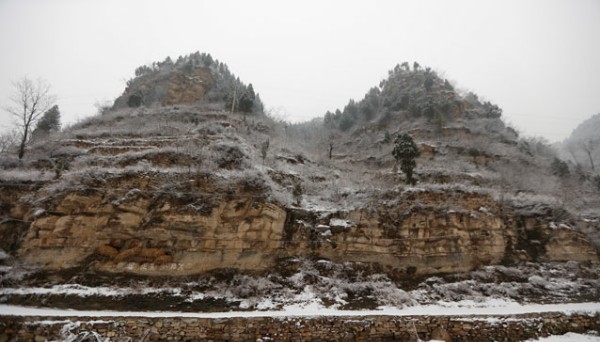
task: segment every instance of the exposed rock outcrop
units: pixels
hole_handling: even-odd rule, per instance
[[[114,106],[116,108],[137,107],[141,105],[149,106],[155,104],[165,105],[184,104],[190,104],[206,100],[207,93],[214,84],[213,76],[208,68],[200,67],[196,67],[185,71],[159,72],[136,78],[120,97],[116,99]]]
[[[66,190],[48,197],[43,205],[45,212],[34,217],[24,216],[32,222],[18,254],[24,262],[42,266],[47,269],[61,269],[79,266],[110,272],[121,272],[145,275],[187,275],[217,269],[230,268],[248,271],[260,271],[272,268],[283,258],[297,256],[321,258],[340,263],[348,261],[372,264],[398,278],[420,275],[469,271],[481,265],[494,264],[508,260],[581,261],[598,260],[595,249],[582,234],[568,228],[545,223],[538,217],[511,216],[508,220],[498,204],[489,195],[456,191],[430,192],[426,191],[406,192],[391,201],[368,204],[362,209],[327,214],[287,208],[266,199],[265,189],[241,181],[229,184],[227,189],[221,188],[216,177],[207,175],[165,175],[157,173],[147,173],[134,176],[116,176],[103,178],[103,188],[83,187],[79,190]],[[186,186],[163,191],[172,183]]]

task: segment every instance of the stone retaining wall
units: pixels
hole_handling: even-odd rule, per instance
[[[107,337],[112,341],[195,341],[199,340],[256,341],[382,341],[390,340],[409,341],[436,339],[450,341],[516,341],[543,336],[563,334],[569,332],[586,332],[592,330],[600,331],[600,314],[590,315],[566,315],[559,313],[544,313],[507,316],[462,316],[458,317],[412,316],[399,317],[387,316],[346,317],[226,318],[222,319],[190,318],[106,317],[101,318],[85,317],[28,317],[0,316],[0,341],[33,341],[60,340],[68,337],[83,336]],[[93,338],[88,341],[97,341]]]

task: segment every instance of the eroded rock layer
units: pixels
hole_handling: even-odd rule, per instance
[[[59,189],[43,188],[35,189],[34,202],[17,201],[14,192],[6,192],[12,201],[11,212],[23,222],[30,222],[18,251],[21,260],[50,270],[84,266],[96,270],[156,276],[163,275],[188,275],[216,269],[232,268],[247,271],[263,271],[276,267],[279,260],[297,256],[330,260],[339,264],[347,261],[373,264],[395,277],[469,271],[481,265],[520,261],[597,261],[596,250],[584,236],[566,225],[557,226],[542,216],[505,212],[490,195],[455,190],[403,192],[391,200],[365,203],[364,208],[341,212],[319,212],[287,208],[270,199],[265,188],[244,180],[222,181],[218,177],[205,174],[166,174],[147,172],[136,174],[106,175],[100,178],[91,177],[78,185]],[[6,230],[12,222],[2,222],[2,229]]]

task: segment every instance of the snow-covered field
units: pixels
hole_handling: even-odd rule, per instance
[[[552,312],[559,312],[567,314],[580,313],[592,314],[600,313],[600,303],[540,304],[521,305],[515,302],[508,302],[492,300],[484,303],[475,303],[471,301],[451,302],[442,302],[436,305],[423,305],[400,308],[392,307],[382,307],[376,310],[343,310],[326,308],[311,302],[304,305],[293,305],[286,307],[282,310],[215,312],[211,313],[193,312],[145,311],[106,311],[84,310],[70,310],[46,308],[38,308],[0,304],[0,315],[29,316],[74,317],[176,317],[209,318],[256,317],[305,317],[328,316],[447,316],[486,315],[498,316],[518,314]]]
[[[259,276],[235,274],[229,278],[193,277],[178,282],[172,281],[154,283],[134,281],[108,283],[110,279],[97,283],[87,283],[85,278],[73,283],[28,282],[24,271],[7,266],[0,270],[0,303],[16,305],[23,303],[27,305],[73,309],[92,309],[147,311],[163,310],[196,312],[201,311],[266,311],[281,312],[295,307],[345,311],[352,310],[371,310],[381,308],[420,308],[429,306],[486,308],[493,307],[509,307],[545,304],[600,302],[600,281],[597,267],[589,267],[575,263],[523,265],[514,267],[496,266],[486,266],[470,273],[440,277],[435,276],[427,278],[418,283],[406,284],[393,281],[386,274],[355,271],[356,265],[339,265],[323,260],[312,261],[300,259],[289,262],[297,264],[294,272],[284,276],[276,273]],[[138,305],[141,299],[145,303]]]

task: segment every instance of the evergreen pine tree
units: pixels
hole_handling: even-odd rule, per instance
[[[554,175],[559,177],[560,178],[564,178],[570,175],[570,171],[568,165],[563,161],[558,158],[555,157],[551,165],[551,170]]]
[[[38,122],[35,131],[47,133],[51,131],[59,131],[61,126],[60,119],[60,113],[58,105],[55,105],[45,112]]]
[[[394,157],[400,164],[400,168],[406,176],[406,183],[414,185],[416,182],[413,176],[413,171],[416,166],[416,162],[415,160],[420,154],[419,150],[416,144],[410,135],[406,134],[399,134],[395,140],[394,147],[392,153]]]

